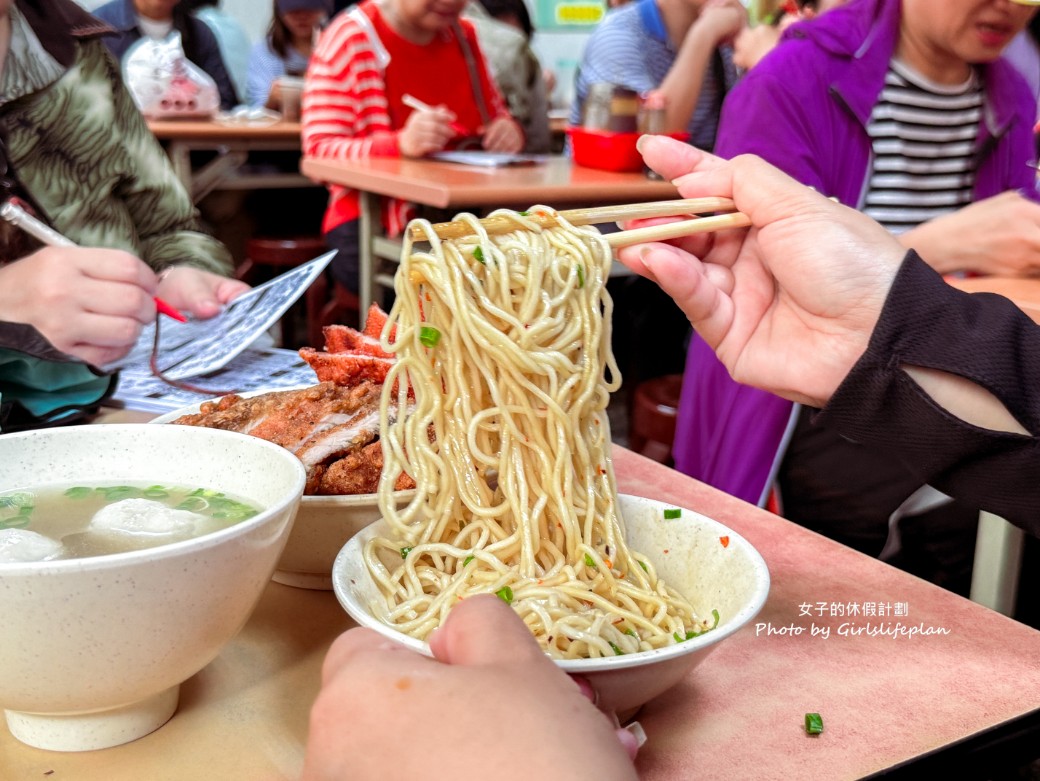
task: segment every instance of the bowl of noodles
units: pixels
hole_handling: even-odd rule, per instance
[[[385,475],[408,473],[416,483],[415,499],[402,508],[380,501],[380,521],[349,540],[333,567],[333,589],[353,619],[421,650],[455,604],[475,594],[496,594],[515,609],[546,653],[571,672],[586,674],[595,684],[605,707],[627,713],[675,683],[691,666],[755,615],[768,592],[768,573],[759,555],[738,534],[689,510],[616,493],[607,405],[621,381],[610,347],[612,304],[606,285],[614,253],[596,228],[574,226],[552,209],[537,206],[523,212],[499,210],[486,222],[464,214],[442,229],[420,220],[411,223],[394,283],[396,296],[382,333],[395,335],[384,346],[395,359],[384,380],[382,405],[410,410],[387,421],[381,432]]]
[[[593,648],[580,642],[561,643],[542,632],[535,633],[542,645],[552,644],[555,662],[568,673],[586,676],[598,693],[601,707],[625,715],[677,684],[727,638],[752,621],[764,603],[769,591],[769,572],[761,556],[745,538],[720,523],[698,513],[652,499],[621,494],[618,505],[624,522],[626,544],[636,553],[637,566],[687,600],[699,622],[696,628],[678,630],[659,639],[643,640],[643,617],[632,623],[624,606],[604,613],[603,622],[611,627],[593,640]],[[372,573],[392,570],[401,553],[371,548],[380,563],[367,561],[366,548],[390,531],[381,520],[359,533],[340,552],[333,569],[333,588],[340,603],[354,621],[423,654],[430,654],[427,642],[396,629],[391,614],[395,612]],[[513,602],[527,621],[538,607],[522,606],[526,591],[544,602],[540,609],[550,613],[567,599],[536,588],[513,585],[499,597]],[[474,554],[468,553],[458,562],[471,580],[482,577]],[[580,639],[580,618],[569,625],[566,619],[556,622],[557,630]],[[567,645],[593,655],[582,658],[567,658]],[[410,571],[423,578],[423,564],[417,561]],[[502,590],[495,581],[486,586],[493,594]],[[571,569],[592,569],[583,559]],[[458,599],[453,598],[444,607],[445,614]],[[606,562],[596,561],[594,567],[606,567]]]

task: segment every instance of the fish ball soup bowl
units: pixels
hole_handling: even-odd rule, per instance
[[[691,603],[697,615],[704,617],[719,613],[716,627],[690,639],[650,650],[599,658],[557,660],[557,664],[569,674],[585,676],[597,692],[599,707],[617,713],[623,720],[634,715],[642,705],[676,685],[725,640],[753,620],[767,599],[770,583],[769,571],[759,552],[742,536],[720,523],[701,514],[660,501],[623,494],[619,496],[619,508],[625,523],[627,545],[650,560],[659,576]],[[339,602],[354,621],[419,652],[430,655],[428,643],[406,635],[384,623],[385,602],[363,559],[363,548],[370,538],[388,536],[388,526],[381,520],[351,538],[337,558],[333,570],[333,587]]]
[[[211,662],[244,625],[269,581],[290,531],[306,477],[298,460],[278,446],[244,435],[211,429],[138,425],[91,425],[0,435],[0,497],[15,491],[38,497],[41,507],[49,487],[76,487],[70,494],[101,486],[150,486],[153,494],[163,485],[218,492],[252,506],[216,530],[149,547],[109,554],[45,560],[0,560],[0,704],[11,732],[19,741],[41,748],[66,751],[99,749],[128,742],[161,727],[175,712],[180,684]],[[10,505],[0,519],[14,527]],[[194,529],[208,528],[198,520]]]

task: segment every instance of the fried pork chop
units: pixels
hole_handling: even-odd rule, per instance
[[[381,447],[364,447],[375,442],[379,433],[379,413],[381,385],[364,380],[349,388],[326,382],[300,390],[273,392],[248,398],[232,395],[202,405],[198,414],[183,416],[172,423],[224,429],[252,435],[273,442],[296,454],[308,471],[306,494],[369,493],[376,491],[382,460]],[[322,479],[329,468],[347,456],[359,472],[356,476],[345,475],[346,464],[338,468],[328,480]],[[349,485],[351,491],[335,490]]]

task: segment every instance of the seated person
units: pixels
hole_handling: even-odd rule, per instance
[[[642,95],[655,91],[664,99],[666,113],[664,132],[690,131],[690,143],[704,149],[713,148],[721,106],[727,90],[735,83],[736,73],[727,44],[737,35],[746,23],[746,11],[738,0],[639,0],[608,12],[587,41],[576,79],[576,94],[570,120],[572,125],[582,125],[582,109],[591,84],[609,83],[632,90]]]
[[[786,30],[783,43],[749,72],[726,100],[716,150],[724,156],[756,153],[821,192],[872,216],[944,273],[1036,274],[1040,260],[1040,205],[1022,196],[1036,197],[1032,127],[1036,103],[1022,79],[1000,55],[1006,45],[1028,22],[1034,10],[1018,4],[965,1],[937,5],[926,0],[858,0]],[[810,409],[793,414],[791,402],[734,384],[703,342],[695,337],[690,347],[677,423],[675,458],[677,468],[751,502],[762,502],[777,477],[784,516],[963,594],[969,585],[977,509],[943,502],[945,497],[924,489],[915,476],[891,458],[876,457],[824,426],[810,426]]]
[[[312,58],[303,97],[303,152],[310,157],[342,159],[368,155],[418,157],[466,142],[494,152],[519,152],[524,144],[523,135],[490,75],[471,23],[459,17],[466,0],[451,0],[433,11],[426,3],[415,4],[406,0],[365,1],[335,18],[322,35]],[[359,204],[357,192],[332,185],[323,228],[329,247],[339,251],[331,265],[333,278],[352,292],[358,292],[358,232]],[[394,200],[384,208],[384,226],[392,236],[400,232],[412,212],[408,205]],[[419,111],[403,103],[407,94],[432,107]]]
[[[248,103],[252,106],[281,110],[281,103],[277,79],[282,75],[301,76],[305,74],[318,30],[326,22],[329,12],[329,0],[274,0],[272,20],[265,37],[254,45],[250,54],[248,72],[249,76]]]
[[[162,39],[175,30],[179,33],[186,58],[207,73],[216,83],[220,96],[220,105],[223,110],[231,110],[238,102],[237,95],[222,58],[216,37],[205,22],[194,17],[179,5],[180,0],[111,0],[93,11],[94,15],[114,27],[117,34],[104,37],[104,43],[120,62],[130,47],[144,36]]]
[[[249,286],[225,276],[231,268],[227,249],[197,229],[197,216],[184,189],[173,174],[168,159],[141,117],[100,37],[104,30],[72,0],[50,0],[44,13],[34,4],[0,0],[0,15],[11,22],[0,26],[5,103],[0,108],[0,121],[8,128],[4,146],[8,194],[22,197],[40,218],[81,247],[40,247],[6,222],[0,232],[0,322],[30,324],[57,349],[99,367],[123,356],[133,346],[143,324],[155,320],[154,294],[187,314],[209,318]]]
[[[545,78],[541,65],[530,44],[533,26],[524,0],[470,0],[464,14],[474,22],[479,40],[497,84],[507,102],[510,113],[520,124],[525,136],[525,153],[545,153],[549,151],[552,143],[549,124],[549,95],[551,88]]]

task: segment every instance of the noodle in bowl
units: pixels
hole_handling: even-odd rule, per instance
[[[422,640],[442,622],[454,603],[476,593],[493,593],[510,603],[551,658],[564,659],[621,655],[666,646],[708,630],[712,616],[697,616],[688,601],[658,578],[651,562],[628,549],[618,508],[606,407],[621,381],[610,347],[612,301],[605,287],[613,253],[597,229],[566,224],[543,229],[524,213],[496,211],[516,222],[516,231],[491,236],[472,214],[456,217],[472,229],[472,236],[442,242],[424,221],[431,250],[415,251],[406,243],[395,279],[396,300],[383,330],[383,348],[397,357],[383,387],[381,422],[384,463],[380,492],[383,497],[403,470],[416,481],[416,497],[402,509],[382,500],[379,508],[392,533],[367,542],[364,558],[386,598],[386,619],[405,633]],[[414,411],[406,416],[391,416],[393,408],[405,409],[414,396]]]
[[[684,642],[629,654],[555,661],[567,673],[585,675],[598,693],[600,706],[624,716],[678,683],[722,641],[753,620],[764,603],[769,591],[769,573],[760,555],[743,537],[712,519],[685,509],[678,518],[664,519],[664,511],[676,508],[664,502],[621,494],[619,501],[629,542],[655,564],[657,572],[686,597],[700,614],[717,610],[720,616],[717,628]],[[385,600],[364,562],[363,549],[370,539],[388,534],[388,526],[381,520],[356,535],[340,552],[333,567],[333,588],[344,609],[358,623],[416,651],[430,655],[427,643],[399,632],[385,621]],[[722,537],[729,538],[726,547],[719,543]]]

